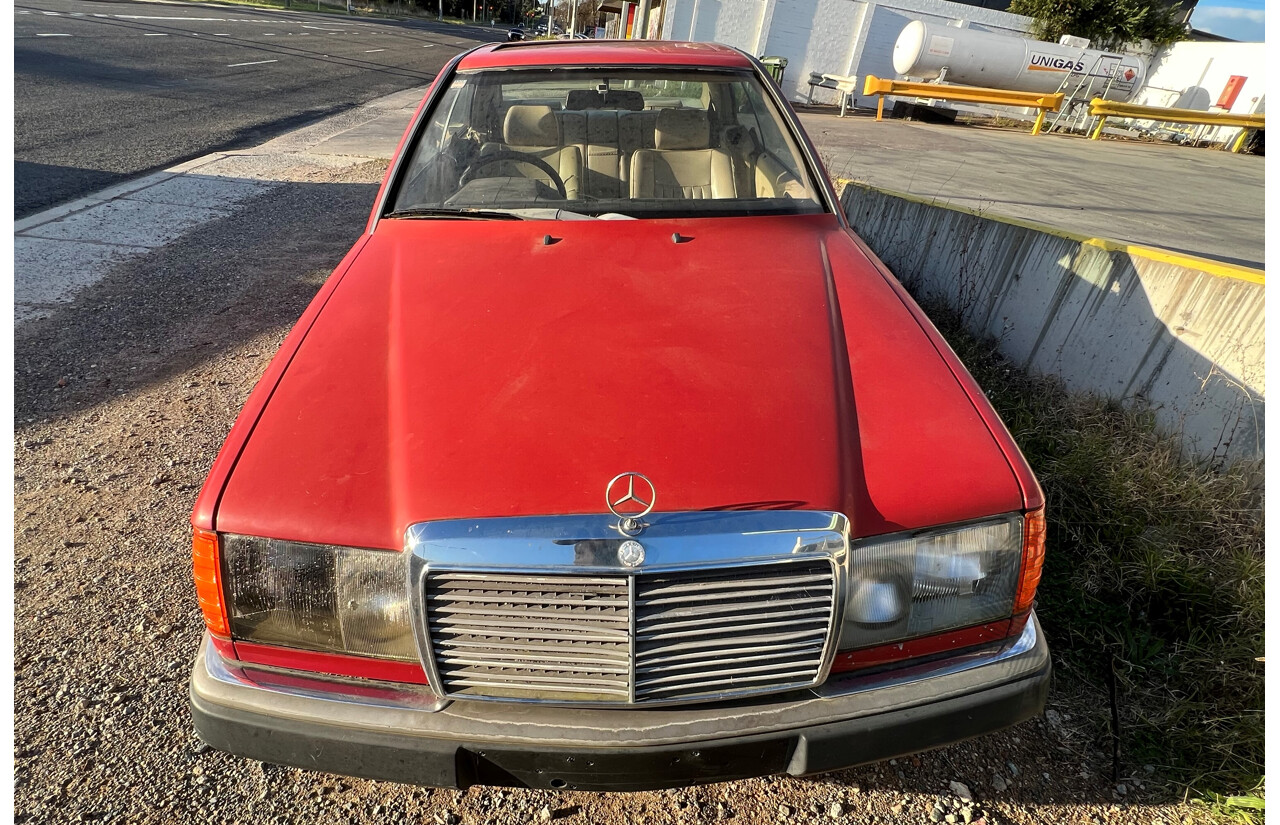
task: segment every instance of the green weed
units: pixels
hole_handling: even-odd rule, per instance
[[[1195,802],[1206,807],[1223,819],[1245,825],[1255,825],[1264,821],[1265,806],[1264,793],[1264,782],[1260,782],[1250,793],[1233,796],[1225,796],[1214,793],[1207,794],[1204,798],[1195,800]]]

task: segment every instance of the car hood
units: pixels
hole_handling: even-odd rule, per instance
[[[383,221],[332,292],[288,364],[240,453],[217,508],[218,530],[336,544],[398,548],[409,523],[435,519],[606,512],[605,485],[620,472],[642,472],[655,483],[658,511],[758,508],[829,509],[849,513],[862,534],[1018,509],[1022,499],[1007,460],[954,376],[890,287],[831,216],[665,221]]]

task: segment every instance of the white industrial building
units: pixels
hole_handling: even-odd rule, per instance
[[[893,49],[899,35],[911,20],[1020,37],[1027,35],[1031,18],[979,6],[945,0],[661,0],[650,22],[651,32],[665,39],[723,42],[758,56],[778,56],[788,60],[782,85],[784,95],[796,102],[837,103],[837,91],[809,85],[810,73],[858,77],[858,95],[851,101],[858,106],[874,106],[874,98],[860,96],[862,79],[869,75],[894,79]],[[1131,99],[1135,103],[1205,110],[1217,106],[1239,114],[1265,111],[1265,45],[1261,43],[1211,42],[1180,42],[1149,57],[1143,83]],[[1237,130],[1221,130],[1220,140]]]
[[[1188,42],[1177,43],[1157,53],[1150,62],[1145,83],[1132,100],[1136,103],[1155,106],[1207,110],[1220,101],[1223,91],[1233,84],[1232,78],[1242,78],[1238,91],[1228,110],[1235,113],[1259,113],[1264,111],[1267,54],[1265,43],[1213,42]]]
[[[789,60],[782,86],[789,100],[806,101],[811,91],[808,81],[810,73],[844,75],[894,77],[892,50],[899,33],[912,20],[934,21],[1021,37],[1032,23],[1028,17],[944,0],[778,0],[667,0],[662,29],[662,39],[712,41],[734,46],[758,56],[779,56]],[[818,87],[812,90],[814,102],[836,102],[837,92]],[[855,105],[875,105],[872,98],[854,98]]]

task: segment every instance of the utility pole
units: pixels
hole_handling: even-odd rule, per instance
[[[568,32],[571,36],[577,33],[577,10],[578,0],[569,0],[571,6],[569,28]]]
[[[443,0],[438,0],[438,20],[443,20]]]

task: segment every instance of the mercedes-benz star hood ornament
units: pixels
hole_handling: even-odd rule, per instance
[[[606,503],[610,511],[620,519],[618,529],[625,534],[631,536],[638,535],[644,528],[643,517],[652,511],[656,502],[656,491],[651,481],[643,474],[632,472],[624,472],[613,478],[608,484],[606,490]]]

